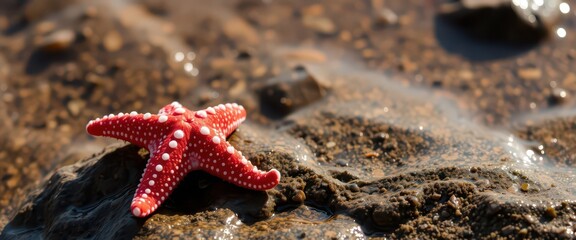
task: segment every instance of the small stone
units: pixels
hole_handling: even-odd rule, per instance
[[[524,214],[523,216],[524,220],[530,224],[535,224],[537,223],[537,219],[533,216],[529,214]]]
[[[518,70],[518,74],[522,79],[527,80],[536,80],[541,78],[542,77],[542,73],[540,69],[538,68],[523,68]]]
[[[523,192],[527,192],[529,189],[530,185],[527,183],[522,183],[521,185],[521,189]]]
[[[459,209],[460,207],[460,202],[459,198],[454,195],[452,195],[449,200],[448,203],[448,205],[454,209]]]
[[[431,199],[437,201],[441,199],[442,195],[437,193],[433,193],[431,196]]]
[[[42,35],[54,30],[56,27],[56,26],[53,22],[49,21],[45,21],[38,23],[35,28],[36,33]]]
[[[39,46],[42,51],[54,53],[57,52],[61,52],[67,50],[72,44],[76,38],[75,34],[72,30],[66,29],[62,29],[64,30],[59,30],[49,34],[40,41]]]
[[[82,100],[70,100],[72,101],[68,102],[67,107],[70,112],[72,116],[78,116],[82,109],[85,107],[86,103]]]
[[[304,16],[302,20],[304,25],[304,26],[317,32],[323,34],[332,34],[336,31],[336,27],[331,19],[326,17],[320,16]]]
[[[352,184],[348,184],[347,186],[350,191],[354,192],[358,192],[360,191],[360,187],[355,183],[350,183]]]
[[[317,62],[325,62],[327,58],[325,54],[322,52],[315,49],[291,49],[282,53],[282,57],[286,59],[287,60],[300,62],[304,61]]]
[[[364,157],[368,158],[372,158],[379,157],[379,153],[372,151],[366,153],[365,152]]]
[[[116,31],[110,31],[104,36],[103,41],[102,43],[104,48],[109,52],[115,52],[121,49],[123,45],[123,40],[121,34]]]
[[[274,117],[285,115],[310,104],[319,100],[326,95],[326,87],[317,77],[312,75],[307,69],[300,67],[290,72],[286,72],[270,80],[260,91],[260,99],[269,115],[274,115]]]
[[[376,24],[382,26],[387,26],[394,25],[398,24],[398,18],[397,14],[390,9],[386,8],[379,10],[376,15]]]
[[[300,203],[303,203],[305,201],[306,197],[305,193],[301,190],[297,190],[292,198],[292,201]]]
[[[225,22],[223,27],[223,31],[226,36],[231,39],[238,41],[244,42],[251,45],[255,45],[260,42],[260,38],[257,31],[251,24],[247,22],[243,19],[238,17],[232,17]]]
[[[527,235],[528,234],[528,230],[526,228],[522,228],[522,229],[518,231],[518,234],[523,235]]]
[[[551,218],[555,218],[557,217],[557,213],[555,209],[556,208],[549,206],[551,207],[547,207],[545,213],[546,211],[546,215]]]
[[[348,166],[348,162],[346,160],[339,158],[341,159],[338,159],[335,161],[336,165],[343,167]]]
[[[80,30],[80,34],[86,39],[87,39],[93,36],[94,34],[93,30],[91,30],[93,29],[87,26],[86,26],[84,27]]]
[[[336,143],[332,141],[331,141],[327,143],[326,146],[327,148],[331,148],[337,145],[336,144]]]
[[[548,102],[550,106],[558,105],[566,103],[568,99],[568,95],[567,91],[562,88],[556,87],[555,87],[548,98]]]

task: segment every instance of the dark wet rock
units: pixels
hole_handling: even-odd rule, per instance
[[[559,8],[560,0],[542,1],[536,1],[528,0],[524,1],[498,0],[494,1],[474,0],[464,0],[460,1],[440,1],[438,7],[440,15],[446,18],[452,23],[460,26],[464,30],[479,38],[486,39],[517,43],[532,43],[537,42],[545,38],[550,34],[555,31],[554,26],[559,20],[562,14]]]
[[[131,216],[128,210],[132,195],[146,161],[138,153],[138,148],[132,146],[108,148],[103,154],[94,157],[60,169],[47,181],[43,187],[33,192],[21,208],[18,214],[4,229],[0,237],[4,239],[41,238],[124,238],[132,236],[137,232],[141,223]],[[113,209],[123,209],[127,211],[119,211]]]
[[[558,87],[554,87],[556,88],[553,88],[551,93],[549,97],[548,98],[548,104],[552,106],[565,104],[568,100],[570,98],[569,95],[566,90],[563,89]]]
[[[269,116],[284,116],[292,112],[309,105],[319,100],[326,95],[327,87],[305,68],[301,66],[299,66],[292,70],[293,71],[286,72],[275,78],[269,80],[263,88],[259,90],[260,94],[260,100],[264,113],[268,113]]]

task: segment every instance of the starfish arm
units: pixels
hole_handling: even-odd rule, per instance
[[[217,133],[213,131],[203,131],[201,127],[200,134],[193,134],[197,131],[193,131],[189,144],[191,147],[188,154],[190,163],[194,168],[198,168],[238,186],[255,190],[267,190],[275,187],[280,182],[280,173],[275,169],[265,172],[252,165],[245,157]],[[211,151],[207,151],[204,149],[211,149]],[[208,128],[203,129],[208,130]]]
[[[176,124],[171,129],[170,133],[155,150],[151,150],[150,157],[135,194],[131,206],[131,212],[137,217],[144,217],[155,211],[168,197],[173,190],[177,185],[190,170],[182,165],[182,156],[186,148],[191,127],[187,124]]]
[[[156,115],[148,113],[144,114],[139,114],[135,112],[132,112],[128,114],[120,113],[116,115],[111,114],[91,121],[87,124],[86,129],[89,134],[96,136],[103,136],[115,138],[130,142],[141,147],[148,147],[154,140],[159,138],[166,134],[171,123],[175,119],[168,119],[168,116],[160,115]]]
[[[207,108],[196,112],[196,116],[202,117],[206,117],[206,122],[211,123],[210,127],[215,129],[219,131],[224,137],[228,137],[246,118],[246,111],[243,106],[239,105],[235,103],[228,103],[226,104],[222,104],[212,107]]]

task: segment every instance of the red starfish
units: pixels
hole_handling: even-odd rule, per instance
[[[256,190],[265,190],[273,188],[279,183],[280,173],[275,169],[265,172],[259,170],[254,166],[238,151],[226,141],[226,137],[232,133],[245,118],[246,112],[244,108],[236,103],[221,105],[194,112],[187,109],[177,102],[173,102],[160,110],[158,114],[140,114],[134,111],[128,114],[120,113],[116,115],[112,114],[90,121],[87,126],[87,132],[93,135],[118,138],[148,149],[150,153],[150,157],[135,194],[131,206],[131,212],[138,217],[144,217],[155,211],[169,195],[183,177],[190,171],[200,169],[234,184],[246,188]]]

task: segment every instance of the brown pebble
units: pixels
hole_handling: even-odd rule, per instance
[[[523,235],[527,235],[528,234],[528,230],[526,228],[522,228],[522,229],[518,231],[518,234]]]
[[[535,224],[537,221],[535,217],[529,214],[524,214],[523,217],[525,221],[531,224]]]
[[[369,153],[365,153],[364,156],[365,157],[370,158],[375,157],[379,157],[379,153],[375,152],[367,152]]]
[[[394,25],[398,23],[398,18],[397,14],[390,9],[386,8],[384,8],[377,12],[376,17],[376,24],[383,26],[385,26]]]
[[[360,191],[360,187],[355,183],[352,183],[347,185],[348,189],[350,189],[350,191],[354,192],[358,192]]]
[[[332,141],[331,141],[327,143],[326,146],[327,148],[331,148],[337,145],[336,144],[336,143]]]
[[[538,68],[523,68],[518,70],[518,76],[523,79],[526,80],[530,80],[539,79],[542,77],[542,73],[540,69]]]
[[[313,49],[306,49],[302,48],[300,49],[291,49],[287,51],[282,54],[282,57],[288,60],[301,61],[323,62],[325,62],[327,58],[323,52]]]
[[[38,23],[35,28],[35,32],[38,34],[45,34],[55,29],[56,25],[53,22],[49,21],[45,21]]]
[[[49,52],[61,52],[68,49],[74,41],[76,37],[74,31],[67,29],[62,29],[64,30],[59,30],[49,34],[40,41],[39,46],[42,51]]]
[[[551,218],[555,218],[557,217],[557,213],[554,207],[547,207],[546,210],[546,215]]]
[[[331,34],[335,32],[336,31],[336,27],[332,21],[332,20],[326,17],[318,16],[304,16],[302,20],[304,26],[319,33],[326,34]]]
[[[521,190],[525,192],[527,192],[529,189],[530,185],[527,183],[522,183],[521,186]]]
[[[104,36],[103,41],[102,43],[104,48],[109,52],[115,52],[121,49],[123,45],[123,40],[121,34],[116,31],[110,31]]]
[[[460,207],[460,200],[454,195],[452,195],[449,200],[448,203],[449,206],[455,209],[459,209]]]
[[[296,192],[292,198],[292,201],[300,203],[304,202],[306,200],[306,196],[305,193],[301,190],[300,190],[296,191]]]
[[[238,17],[232,17],[225,22],[222,30],[226,36],[232,39],[254,45],[258,44],[260,42],[260,38],[257,30],[249,23],[243,19]]]
[[[67,107],[70,112],[72,116],[78,116],[79,114],[85,106],[87,104],[82,100],[70,100],[72,101],[68,102]]]
[[[461,213],[460,209],[457,209],[454,214],[456,214],[454,215],[459,217],[462,216],[462,211]]]

